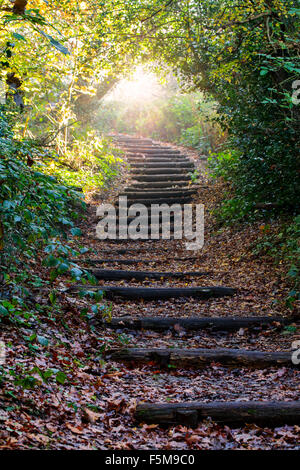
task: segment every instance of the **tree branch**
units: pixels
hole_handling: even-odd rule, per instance
[[[169,0],[166,4],[166,5],[162,7],[158,10],[153,13],[148,17],[144,19],[141,20],[142,23],[147,21],[155,16],[162,11],[167,7],[171,5],[172,4],[174,0]]]

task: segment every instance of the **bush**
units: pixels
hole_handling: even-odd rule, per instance
[[[95,131],[89,131],[82,135],[76,136],[63,154],[59,157],[50,161],[43,171],[48,174],[54,175],[66,184],[76,186],[80,186],[85,191],[87,191],[108,185],[119,173],[122,162],[121,156],[121,152],[112,147],[108,139],[98,136]]]

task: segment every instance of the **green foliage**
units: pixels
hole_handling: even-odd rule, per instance
[[[161,2],[143,2],[127,8],[128,14],[135,14],[135,18],[148,17],[149,21],[142,22],[141,32],[144,57],[160,63],[162,69],[165,63],[178,75],[183,86],[189,90],[201,90],[212,95],[218,103],[218,123],[229,135],[228,145],[235,154],[234,161],[223,161],[223,172],[228,162],[227,175],[230,179],[238,202],[232,201],[238,208],[231,209],[234,216],[245,217],[250,206],[254,209],[257,203],[276,203],[279,208],[293,212],[300,201],[298,161],[299,151],[299,105],[292,99],[294,81],[298,79],[300,69],[298,32],[299,28],[299,6],[297,0],[253,1],[247,0],[241,4],[236,0],[207,0],[198,5],[193,2],[172,2],[164,9]],[[151,33],[154,38],[147,42],[147,34]],[[230,174],[234,166],[234,174]]]
[[[39,314],[44,313],[48,309],[32,303],[30,299],[30,289],[40,287],[50,287],[57,277],[64,274],[69,276],[75,281],[94,283],[94,278],[87,271],[78,267],[70,258],[76,258],[82,249],[75,249],[70,239],[81,235],[80,231],[74,224],[85,209],[82,193],[76,191],[69,186],[61,183],[53,176],[46,174],[44,161],[51,161],[51,155],[46,151],[34,146],[32,142],[24,140],[20,141],[15,139],[9,117],[2,112],[0,116],[0,178],[1,182],[0,193],[1,248],[0,255],[1,271],[5,285],[3,294],[0,289],[0,321],[8,322],[16,324],[25,324],[37,321]],[[32,274],[32,260],[43,259],[44,266],[49,268],[49,281]],[[56,292],[53,288],[49,293],[49,300],[52,306],[52,313],[59,313],[60,306],[56,304]]]
[[[18,142],[13,138],[13,134],[4,115],[0,113],[0,175],[1,183],[0,202],[0,214],[4,230],[7,254],[20,250],[28,256],[32,255],[31,248],[32,244],[45,243],[52,238],[74,226],[74,220],[79,216],[73,208],[76,203],[84,209],[84,203],[80,194],[72,189],[59,183],[54,177],[44,174],[42,165],[38,162],[33,166],[28,166],[28,160],[33,161],[44,157],[45,153],[28,142]]]
[[[299,264],[300,254],[300,216],[298,215],[290,221],[282,224],[277,232],[268,234],[270,228],[266,225],[265,229],[266,233],[256,244],[253,252],[258,255],[265,255],[270,256],[274,259],[276,263],[284,263],[287,267],[287,278],[289,281],[292,288],[286,300],[287,306],[290,308],[294,308],[295,302],[300,300],[300,268]]]
[[[97,136],[95,131],[90,131],[75,138],[60,157],[56,159],[52,159],[49,165],[44,168],[44,172],[50,175],[56,176],[61,181],[68,185],[81,187],[85,191],[94,190],[104,186],[108,186],[119,173],[122,163],[121,152],[114,148],[106,138]]]

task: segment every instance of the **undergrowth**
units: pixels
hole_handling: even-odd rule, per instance
[[[57,278],[63,276],[71,282],[91,283],[95,281],[91,274],[76,264],[76,257],[89,249],[80,247],[80,230],[75,224],[84,216],[85,206],[83,193],[73,188],[73,183],[82,181],[81,176],[86,174],[88,184],[102,182],[109,175],[110,179],[118,173],[115,165],[108,171],[109,163],[114,157],[108,155],[108,143],[100,144],[100,139],[94,137],[93,143],[82,143],[81,148],[86,147],[85,156],[81,155],[78,165],[84,160],[86,166],[82,165],[80,170],[74,166],[71,179],[61,165],[59,172],[51,171],[52,163],[56,164],[55,155],[28,140],[19,140],[14,136],[13,119],[1,110],[0,115],[0,266],[0,322],[19,324],[36,324],[43,315],[53,319],[60,317],[61,306],[58,300]],[[36,300],[34,293],[41,289],[47,301]],[[99,173],[105,166],[107,170],[105,175],[97,176],[98,180],[93,179],[93,171]],[[69,151],[66,160],[71,158],[71,151],[75,156],[79,150],[78,146]],[[92,160],[91,151],[97,146],[98,154]],[[105,149],[103,159],[101,149]]]

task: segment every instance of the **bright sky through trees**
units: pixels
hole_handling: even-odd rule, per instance
[[[130,78],[121,80],[107,97],[106,100],[116,99],[122,101],[137,102],[135,103],[149,101],[158,96],[160,91],[161,91],[161,87],[155,74],[149,72],[145,70],[142,66],[138,66]]]

